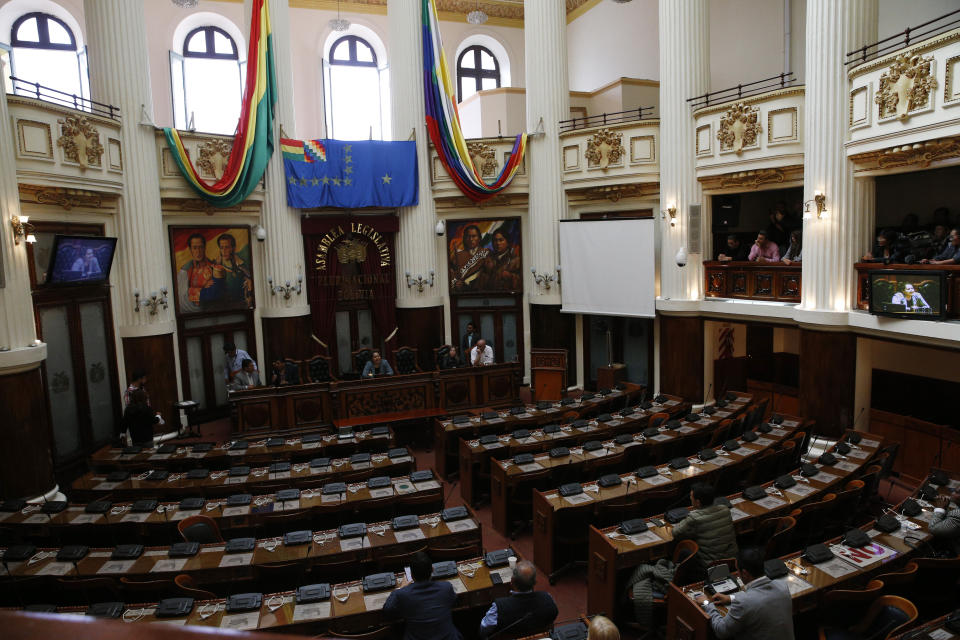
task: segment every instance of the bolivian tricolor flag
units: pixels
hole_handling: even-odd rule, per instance
[[[214,183],[208,183],[201,178],[186,153],[178,132],[172,128],[163,128],[171,152],[187,182],[207,201],[218,207],[233,206],[245,200],[261,179],[274,149],[273,131],[274,107],[276,100],[276,82],[272,48],[272,40],[268,4],[268,0],[253,0],[249,46],[247,61],[245,92],[239,121],[230,155],[222,177]]]
[[[489,199],[508,186],[522,163],[527,143],[527,133],[517,135],[510,157],[494,181],[488,184],[482,177],[471,157],[460,124],[451,74],[443,50],[434,0],[422,0],[423,61],[426,120],[428,132],[440,159],[448,174],[466,196],[475,202],[482,202]]]

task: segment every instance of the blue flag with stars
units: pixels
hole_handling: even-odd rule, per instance
[[[311,208],[330,207],[346,208],[411,206],[418,204],[418,177],[415,141],[345,141],[329,139],[307,140],[280,139],[284,161],[288,205],[297,208]]]

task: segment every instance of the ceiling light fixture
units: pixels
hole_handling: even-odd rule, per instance
[[[329,25],[334,31],[341,32],[346,31],[350,26],[350,22],[347,20],[342,18],[340,12],[340,0],[338,0],[337,5],[337,18],[329,20]]]
[[[466,18],[467,22],[473,25],[481,25],[488,21],[488,15],[479,8],[479,0],[477,0],[475,9],[467,14]]]

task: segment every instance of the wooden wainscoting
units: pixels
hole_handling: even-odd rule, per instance
[[[799,303],[801,294],[801,266],[778,263],[736,262],[724,262],[708,261],[703,263],[705,276],[705,296],[713,297],[752,299]]]
[[[893,468],[907,479],[916,483],[925,478],[931,467],[938,467],[955,473],[960,472],[960,432],[948,426],[935,424],[906,416],[871,408],[869,431],[876,434],[883,435],[885,439],[902,443]]]

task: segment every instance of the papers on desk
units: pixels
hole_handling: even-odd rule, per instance
[[[835,464],[834,467],[843,471],[848,472],[852,472],[858,470],[858,465],[852,463],[847,461],[840,461]]]
[[[497,417],[499,418],[494,418],[485,420],[483,421],[487,424],[499,424],[504,422],[504,419]]]
[[[735,522],[741,519],[748,517],[747,513],[733,506],[730,510],[730,514],[733,521]]]
[[[790,574],[780,579],[786,582],[791,596],[796,596],[814,589],[814,586],[796,575]]]
[[[467,590],[462,580],[458,577],[451,579],[445,581],[449,582],[453,588],[456,594],[465,593]]]
[[[788,432],[785,429],[775,428],[770,430],[769,434],[775,437],[781,437],[786,436]]]
[[[246,515],[250,513],[250,505],[245,505],[243,506],[226,507],[222,509],[222,517],[230,517]]]
[[[531,462],[523,465],[518,465],[518,469],[524,473],[542,470],[543,466],[535,462]]]
[[[248,481],[248,476],[229,476],[225,478],[223,485],[227,485],[243,484]]]
[[[816,491],[814,487],[808,484],[804,483],[799,483],[794,486],[788,489],[783,490],[786,492],[800,497],[804,497]]]
[[[853,548],[838,544],[830,547],[834,554],[857,567],[863,568],[873,564],[884,559],[897,555],[896,551],[875,542],[869,544],[860,548]]]
[[[386,591],[377,593],[365,594],[363,598],[366,611],[374,611],[382,609],[387,599],[392,592],[390,591]]]
[[[188,559],[189,558],[168,558],[166,559],[158,560],[150,570],[151,573],[156,573],[177,572],[183,569]]]
[[[393,479],[394,488],[397,494],[402,495],[413,493],[417,490],[408,479]],[[325,499],[328,496],[324,496]]]
[[[605,448],[603,448],[588,452],[590,456],[598,458],[607,456],[610,452]]]
[[[772,439],[764,437],[758,437],[754,442],[756,445],[765,447],[770,445],[774,442]]]
[[[719,411],[715,411],[713,415],[714,415],[720,418],[724,418],[728,417],[733,414],[732,413],[732,412],[721,410],[717,410]]]
[[[720,467],[731,463],[732,461],[729,457],[722,455],[718,455],[717,457],[713,458],[705,463],[710,464]]]
[[[501,577],[502,583],[506,585],[511,583],[513,570],[508,566],[504,567],[490,570],[490,575],[497,574]]]
[[[340,548],[342,552],[353,551],[371,547],[368,536],[361,536],[359,537],[340,539]]]
[[[675,431],[679,433],[683,433],[683,434],[691,432],[696,430],[694,428],[688,425],[682,425],[684,426],[677,427],[673,429]]]
[[[664,441],[669,440],[673,437],[664,433],[660,433],[647,439],[655,441]]]
[[[792,420],[784,420],[781,424],[786,427],[796,427],[800,424],[798,421]]]
[[[225,629],[229,629],[237,631],[252,630],[256,629],[258,625],[260,612],[257,610],[248,612],[224,615],[220,624],[220,628]]]
[[[472,530],[477,528],[476,522],[469,518],[446,523],[448,530],[452,532],[458,532]]]
[[[855,567],[841,559],[836,557],[828,561],[815,565],[816,569],[820,570],[834,578],[837,579],[856,571]]]
[[[869,448],[875,448],[879,446],[879,441],[867,439],[862,439],[859,444],[859,446]]]
[[[373,466],[371,462],[357,462],[351,464],[351,470],[362,470],[369,469]]]
[[[369,490],[370,497],[374,499],[387,497],[395,495],[392,487],[382,487],[384,488],[372,489]]]
[[[314,449],[315,448],[319,448],[319,447],[321,443],[319,442],[312,442],[308,443],[301,443],[301,449],[304,450]]]
[[[221,568],[243,566],[249,565],[252,561],[253,556],[253,552],[245,553],[228,554],[223,556],[218,566]]]
[[[709,426],[714,423],[713,422],[709,417],[703,417],[695,422],[695,424],[698,424],[704,426]]]
[[[132,522],[143,523],[150,517],[151,513],[127,513],[121,518],[121,522]]]
[[[641,546],[649,544],[658,543],[662,542],[662,539],[654,532],[649,530],[641,533],[625,536],[625,538],[637,546]]]
[[[93,490],[98,491],[107,491],[115,489],[121,483],[117,482],[108,482],[104,481],[99,483],[93,487]]]
[[[97,574],[118,574],[127,573],[133,566],[137,560],[122,560],[105,562],[97,572]]]
[[[821,470],[819,473],[811,477],[811,479],[820,482],[827,484],[831,483],[838,479],[838,476],[827,473]]]
[[[274,512],[285,511],[298,510],[300,507],[300,502],[299,498],[294,500],[289,500],[281,502],[274,502]],[[371,491],[371,497],[378,497],[373,495],[373,491]]]
[[[565,496],[563,499],[571,505],[575,505],[584,503],[592,501],[592,498],[584,493],[571,496]]]
[[[501,442],[497,441],[497,442],[486,444],[481,445],[483,449],[487,450],[498,449],[496,448],[501,448],[504,446]]]
[[[421,529],[418,528],[412,529],[394,532],[394,537],[398,543],[403,543],[418,540],[425,539],[425,535]]]
[[[856,449],[849,451],[846,455],[851,458],[863,460],[870,456],[872,452],[861,449]]]
[[[657,475],[646,478],[638,479],[641,481],[654,486],[659,485],[670,483],[670,479],[659,473]]]
[[[49,563],[44,566],[33,575],[38,576],[65,576],[75,569],[73,563],[67,562],[59,562],[55,561]]]
[[[774,496],[768,496],[768,497],[755,501],[754,504],[755,504],[769,510],[772,510],[778,508],[787,504],[786,502]]]
[[[328,599],[327,601],[296,605],[294,609],[293,622],[301,622],[329,618],[331,613],[331,603]]]
[[[148,460],[165,460],[170,458],[172,454],[153,454],[148,457]]]
[[[99,520],[104,516],[101,514],[85,513],[81,513],[70,521],[70,524],[91,524]]]
[[[336,504],[341,502],[341,494],[321,494],[321,504]],[[412,490],[406,491],[406,493],[410,493],[414,490],[410,489]],[[406,486],[410,486],[408,483]]]
[[[678,402],[680,401],[673,399],[669,399],[663,403],[663,406],[674,406],[680,403]]]
[[[957,637],[952,633],[944,628],[940,628],[927,632],[928,637],[932,640],[949,640]]]
[[[441,488],[439,482],[435,480],[429,480],[427,481],[418,483],[414,483],[415,491],[427,491]]]

